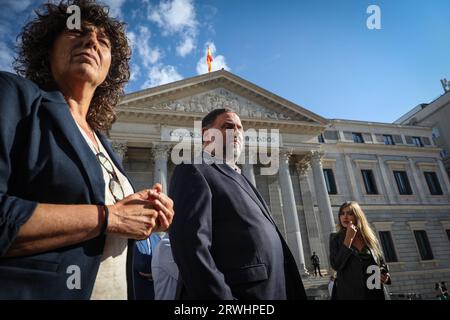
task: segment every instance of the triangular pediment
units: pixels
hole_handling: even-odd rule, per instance
[[[243,97],[224,88],[217,88],[208,91],[172,101],[163,102],[149,107],[154,110],[194,113],[199,113],[204,114],[218,108],[228,108],[237,112],[242,119],[261,119],[284,120],[289,120],[308,121],[308,119],[301,115],[287,115],[279,110],[270,109],[257,103]]]
[[[295,122],[317,126],[326,126],[327,120],[300,106],[280,97],[245,80],[227,71],[221,70],[212,73],[190,78],[156,87],[125,95],[118,106],[119,111],[134,110],[141,110],[146,113],[150,112],[190,116],[201,116],[216,108],[230,108],[237,112],[242,120],[263,121],[277,121]]]

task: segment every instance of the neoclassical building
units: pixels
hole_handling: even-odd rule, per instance
[[[441,154],[443,162],[449,176],[450,176],[450,127],[448,123],[450,119],[450,91],[446,90],[444,94],[429,103],[420,104],[395,121],[395,123],[402,124],[425,126],[430,127],[432,131],[432,137],[435,143],[441,150]]]
[[[147,188],[155,182],[161,182],[167,191],[174,165],[172,153],[178,142],[177,132],[181,128],[195,137],[194,121],[199,121],[208,112],[215,108],[226,107],[233,109],[240,115],[245,130],[279,130],[279,135],[271,138],[280,147],[268,150],[279,155],[279,166],[275,174],[265,175],[263,169],[269,165],[248,161],[242,165],[243,174],[256,186],[270,207],[276,223],[288,242],[306,282],[310,281],[307,270],[311,270],[310,258],[313,251],[320,256],[322,269],[329,270],[328,253],[328,239],[337,221],[337,210],[344,201],[355,200],[361,204],[383,245],[383,252],[391,267],[393,283],[389,291],[396,293],[416,292],[427,298],[433,298],[434,281],[450,281],[450,183],[440,156],[440,149],[433,144],[431,128],[405,125],[326,119],[298,105],[253,84],[227,71],[222,70],[125,95],[118,106],[118,119],[109,134],[115,149],[122,159],[125,168],[137,189]]]

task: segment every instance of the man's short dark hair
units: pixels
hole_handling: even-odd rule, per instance
[[[202,120],[202,128],[208,128],[212,126],[217,117],[224,113],[237,113],[233,110],[228,108],[218,108],[220,109],[215,109],[208,113]]]

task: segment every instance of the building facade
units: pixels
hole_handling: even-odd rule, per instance
[[[433,298],[435,282],[450,281],[450,183],[440,156],[440,151],[432,137],[432,128],[426,127],[341,120],[328,120],[224,70],[207,74],[126,95],[117,108],[118,118],[110,133],[114,148],[121,157],[126,171],[137,189],[149,188],[154,182],[161,182],[167,191],[174,165],[175,153],[181,127],[190,136],[195,137],[195,121],[200,121],[205,114],[215,108],[227,107],[236,111],[240,116],[245,130],[250,129],[260,132],[278,130],[279,134],[270,137],[280,148],[268,147],[270,155],[279,154],[277,169],[273,174],[266,174],[269,164],[247,160],[242,166],[243,173],[254,183],[270,207],[276,223],[290,246],[305,281],[309,281],[308,270],[312,270],[310,258],[313,251],[320,257],[322,269],[329,269],[328,254],[329,234],[335,230],[338,208],[344,201],[355,200],[361,204],[383,245],[383,251],[391,269],[393,284],[389,291],[396,293],[419,293],[425,298]]]
[[[331,205],[336,217],[339,205],[350,198],[359,202],[365,212],[381,243],[384,255],[390,268],[393,282],[389,289],[393,293],[418,293],[428,299],[434,298],[434,282],[448,281],[450,274],[450,183],[440,156],[441,149],[436,147],[433,141],[431,128],[423,127],[341,120],[331,120],[329,125],[322,135],[324,153],[323,166],[326,177]]]
[[[450,176],[450,127],[448,124],[450,120],[450,91],[446,91],[443,95],[428,104],[420,104],[394,122],[400,124],[425,126],[432,129],[432,137],[435,143],[441,149],[441,155],[445,167],[449,176]]]

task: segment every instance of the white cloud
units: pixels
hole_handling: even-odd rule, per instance
[[[183,57],[190,53],[195,49],[196,45],[197,28],[199,23],[196,19],[196,11],[192,0],[162,0],[158,6],[149,6],[148,17],[149,20],[155,22],[161,30],[162,34],[166,36],[176,34],[181,35],[182,39],[181,43],[177,46],[176,50],[178,55]]]
[[[140,66],[138,64],[134,63],[132,63],[130,69],[130,81],[135,81],[140,76],[141,70]]]
[[[160,85],[179,80],[183,78],[177,71],[175,67],[170,65],[164,65],[160,62],[163,52],[158,48],[151,48],[151,39],[152,35],[149,29],[144,26],[139,26],[138,31],[136,32],[128,32],[127,35],[132,50],[137,52],[138,56],[134,56],[135,62],[139,57],[140,65],[134,62],[131,66],[131,81],[136,80],[140,75],[145,75],[146,79],[140,88],[143,89]]]
[[[150,68],[147,81],[141,86],[141,89],[145,89],[151,87],[157,86],[176,81],[180,80],[183,78],[176,70],[174,66],[168,65],[165,66],[160,65],[154,66]]]
[[[182,57],[183,57],[190,53],[194,48],[194,39],[190,37],[186,37],[181,44],[177,46],[176,50],[178,55]]]
[[[147,54],[148,56],[148,63],[144,61],[144,65],[147,66],[149,64],[153,64],[157,62],[160,59],[161,55],[161,51],[158,50],[160,49],[153,49]]]
[[[160,13],[156,10],[153,10],[153,7],[150,7],[149,13],[148,15],[148,19],[154,22],[161,27],[162,27],[164,23]]]
[[[133,32],[130,31],[126,33],[127,38],[128,40],[129,46],[130,46],[132,50],[134,50],[136,46],[136,34]]]
[[[226,63],[226,58],[222,55],[216,55],[216,47],[214,43],[212,42],[207,42],[205,45],[204,54],[200,59],[197,64],[196,70],[198,75],[199,74],[203,74],[208,72],[208,66],[206,62],[207,50],[208,44],[209,46],[213,57],[212,66],[212,71],[216,71],[222,69],[222,68],[228,71],[230,71],[231,70]]]
[[[197,25],[195,9],[192,0],[164,0],[156,7],[149,7],[149,19],[154,22],[160,27],[170,33],[174,33],[182,31],[185,29],[195,29]]]
[[[102,2],[110,7],[110,15],[114,17],[121,17],[123,16],[121,8],[124,3],[127,0],[102,0]]]
[[[158,48],[152,48],[150,45],[151,33],[149,29],[144,26],[140,26],[138,34],[132,32],[128,32],[128,37],[130,41],[130,44],[133,50],[136,49],[142,61],[142,64],[147,68],[159,61],[162,55],[162,51]]]
[[[12,65],[14,54],[13,50],[7,46],[7,44],[1,41],[0,42],[0,70],[5,71],[13,71]]]

